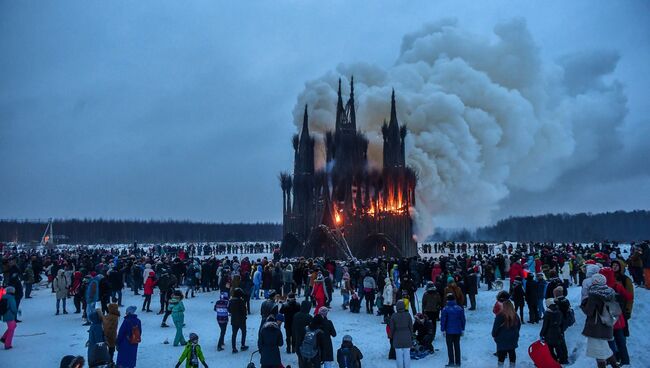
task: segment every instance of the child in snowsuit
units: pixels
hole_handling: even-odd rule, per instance
[[[185,368],[199,368],[199,361],[203,366],[205,368],[209,368],[205,361],[204,356],[202,352],[201,347],[198,343],[198,336],[194,333],[190,333],[189,338],[189,343],[185,345],[184,350],[179,359],[175,367],[178,368],[180,367],[183,361],[186,361]]]

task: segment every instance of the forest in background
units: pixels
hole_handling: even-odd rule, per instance
[[[650,239],[650,211],[639,210],[629,212],[621,211],[593,214],[589,213],[567,214],[550,214],[535,216],[510,217],[499,221],[494,225],[472,229],[437,229],[435,234],[429,237],[428,241],[495,241],[581,242],[596,242],[606,240],[624,242],[638,241]],[[80,244],[110,244],[139,242],[143,243],[249,241],[280,241],[282,237],[282,225],[275,223],[210,223],[186,221],[79,219],[55,220],[53,225],[55,238],[59,243]],[[23,220],[0,220],[0,242],[9,242],[16,241],[24,243],[39,242],[47,226],[46,222]]]
[[[59,220],[55,219],[53,223],[54,237],[57,243],[80,244],[110,244],[139,242],[144,243],[193,242],[250,241],[277,241],[282,239],[282,225],[274,223],[209,223],[185,221],[159,221],[155,220],[143,221],[136,220],[74,219]],[[36,241],[40,241],[48,224],[39,221],[17,220],[0,220],[0,241],[6,242],[15,241],[25,243]]]
[[[512,241],[525,242],[529,241],[544,242],[598,242],[606,240],[623,242],[640,241],[650,239],[650,211],[639,210],[628,212],[624,211],[608,212],[604,213],[552,214],[533,216],[510,217],[499,221],[493,225],[471,230],[467,229],[453,230],[440,229],[429,239],[433,241],[442,241],[446,240],[459,241]]]

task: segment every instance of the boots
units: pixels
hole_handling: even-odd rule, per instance
[[[617,361],[614,355],[613,355],[607,359],[606,363],[607,363],[613,368],[620,368],[620,366]]]
[[[599,360],[597,360],[597,367],[600,368],[606,368],[607,366],[607,361]]]

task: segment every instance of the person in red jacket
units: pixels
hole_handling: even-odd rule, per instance
[[[442,272],[442,270],[440,264],[437,262],[436,262],[433,267],[431,273],[431,281],[435,283],[437,280],[438,276],[440,276]]]
[[[630,365],[630,358],[627,350],[625,333],[626,323],[625,312],[619,316],[614,325],[613,330],[614,340],[608,342],[617,359],[621,365]],[[621,310],[625,311],[625,306],[628,301],[632,300],[633,296],[621,283],[616,280],[614,270],[609,267],[604,267],[598,272],[606,277],[607,286],[615,290],[617,295],[616,299],[621,306]]]
[[[311,295],[316,301],[316,307],[314,315],[318,315],[320,310],[325,304],[326,300],[324,286],[324,279],[323,274],[319,272],[315,281],[313,289]]]
[[[145,299],[143,303],[142,310],[148,312],[152,312],[150,308],[151,300],[154,288],[157,282],[155,279],[155,271],[150,271],[147,279],[144,285],[144,295]]]
[[[514,283],[515,277],[520,276],[523,280],[524,276],[523,271],[523,267],[520,260],[516,260],[516,262],[511,265],[509,270],[510,284]]]

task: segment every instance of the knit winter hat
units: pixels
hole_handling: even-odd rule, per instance
[[[346,342],[344,341],[352,342],[352,337],[350,335],[347,335],[343,336],[343,341]]]
[[[15,288],[12,286],[8,286],[5,288],[5,292],[9,294],[14,294],[15,292]]]
[[[319,314],[324,317],[327,317],[329,310],[327,307],[321,307],[319,311]]]
[[[190,333],[189,336],[189,341],[192,342],[198,342],[199,337],[198,336],[196,333]]]
[[[450,277],[447,278],[447,282],[448,284],[450,283],[454,283],[454,278],[450,276]]]
[[[564,290],[563,286],[559,286],[554,289],[553,290],[553,294],[554,298],[558,298],[562,296],[564,296]]]
[[[136,310],[137,312],[137,307],[135,306],[130,306],[128,307],[127,307],[126,311],[126,315],[135,314]]]
[[[603,275],[598,273],[592,276],[592,285],[606,285],[606,277]]]

